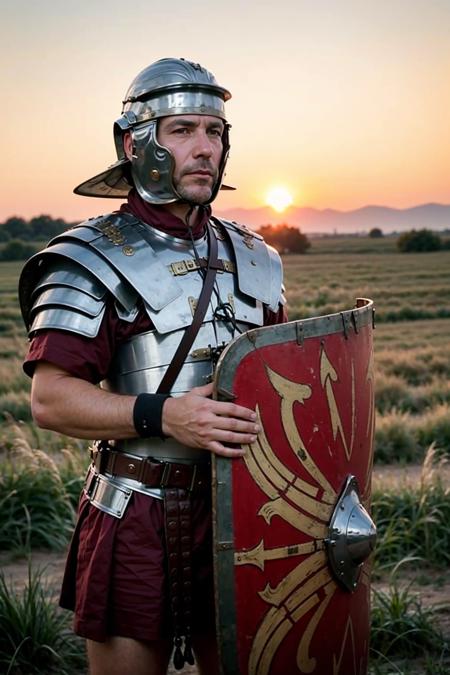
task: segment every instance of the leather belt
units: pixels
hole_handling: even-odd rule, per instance
[[[98,473],[127,478],[135,480],[151,488],[174,488],[187,490],[191,492],[200,492],[208,490],[211,484],[210,463],[206,462],[185,464],[185,463],[157,461],[152,458],[140,457],[115,450],[105,444],[100,443],[91,450],[93,465]]]

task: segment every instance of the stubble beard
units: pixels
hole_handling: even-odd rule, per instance
[[[197,183],[184,183],[183,178],[187,175],[189,182],[189,173],[190,169],[182,173],[180,177],[174,176],[173,180],[175,190],[182,200],[191,203],[204,204],[210,201],[215,186],[218,179],[218,170],[208,166],[208,170],[213,171],[214,175],[211,177],[205,177],[205,179],[197,178]]]

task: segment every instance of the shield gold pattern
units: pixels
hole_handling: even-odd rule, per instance
[[[359,299],[354,310],[249,331],[229,344],[219,359],[215,379],[215,396],[256,410],[262,430],[254,444],[246,447],[245,457],[233,460],[216,456],[213,469],[214,556],[218,637],[223,675],[362,675],[367,672],[370,609],[368,556],[374,545],[375,531],[367,512],[370,499],[374,422],[373,350],[373,302]]]

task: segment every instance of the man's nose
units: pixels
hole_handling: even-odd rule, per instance
[[[207,132],[202,130],[198,130],[196,135],[194,144],[193,151],[194,156],[198,156],[211,157],[213,150],[212,142],[210,137]]]

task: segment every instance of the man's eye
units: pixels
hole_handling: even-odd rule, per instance
[[[188,133],[189,131],[189,129],[185,128],[177,128],[172,132],[178,135],[184,135]]]
[[[218,129],[214,129],[210,130],[209,134],[213,136],[221,138],[222,134],[222,132]]]

